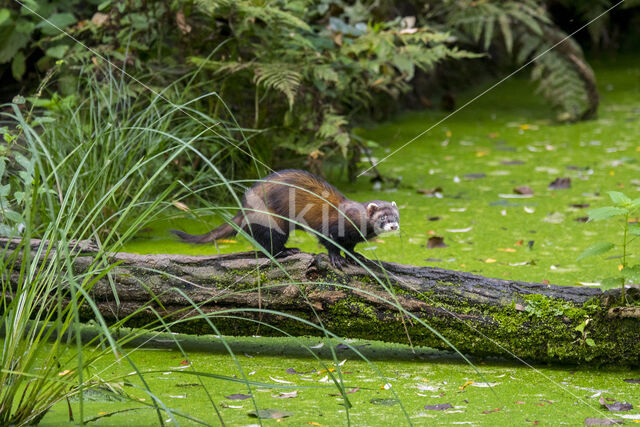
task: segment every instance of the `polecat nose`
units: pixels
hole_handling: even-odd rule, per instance
[[[396,224],[392,224],[391,227],[392,230],[396,230],[400,227]]]

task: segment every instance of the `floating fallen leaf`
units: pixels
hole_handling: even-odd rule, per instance
[[[500,411],[500,408],[495,408],[491,410],[482,411],[483,414],[487,414],[496,412]]]
[[[230,400],[243,400],[248,399],[252,397],[252,395],[244,394],[232,394],[224,397]]]
[[[499,382],[494,383],[486,382],[474,382],[470,385],[474,387],[484,388],[488,388],[493,387],[500,384]]]
[[[312,349],[319,349],[323,347],[324,345],[324,343],[320,343],[316,345],[309,347]]]
[[[249,416],[261,419],[277,419],[289,417],[294,413],[286,411],[277,409],[260,409],[258,410],[250,411],[248,414]]]
[[[282,392],[276,395],[272,395],[272,397],[281,399],[294,398],[298,397],[298,392],[296,391],[292,391],[294,392]]]
[[[530,194],[498,194],[498,197],[503,198],[509,199],[524,198],[530,198],[534,195]]]
[[[526,404],[526,402],[520,401],[515,401],[516,404]]]
[[[525,212],[531,214],[535,212],[535,210],[536,209],[525,206],[524,209]]]
[[[459,386],[459,390],[463,390],[470,385],[474,383],[473,381],[466,381],[463,385]]]
[[[584,423],[588,426],[601,426],[612,425],[621,424],[624,423],[620,420],[609,419],[593,418],[586,418]]]
[[[224,402],[222,402],[221,405],[221,407],[225,408],[236,409],[241,409],[244,407],[241,405],[230,405]]]
[[[431,249],[438,248],[445,248],[449,246],[444,243],[444,237],[437,236],[433,236],[428,239],[427,246],[427,248]]]
[[[441,217],[437,216],[432,216],[434,217],[429,217],[428,220],[431,221],[437,221],[441,219]]]
[[[533,195],[534,193],[532,189],[528,186],[518,186],[513,189],[513,190],[515,194],[526,195]]]
[[[317,426],[322,426],[322,424],[315,422],[308,422],[305,424]]]
[[[565,177],[559,177],[561,178],[557,178],[549,184],[548,188],[552,190],[563,189],[567,189],[571,187],[571,178]]]
[[[483,261],[486,263],[493,263],[497,262],[497,260],[492,258],[488,258]]]
[[[292,382],[288,381],[275,378],[274,379],[271,375],[269,378],[273,381],[280,383],[287,384],[295,384]]]
[[[585,223],[588,222],[589,218],[588,216],[584,216],[582,217],[578,217],[573,220],[577,222],[581,222]]]
[[[612,403],[606,403],[608,402],[606,401],[610,399],[605,399],[604,397],[600,397],[599,402],[601,404],[606,407],[609,411],[628,411],[632,409],[633,409],[633,405],[629,403],[626,403],[615,401]]]
[[[294,368],[288,368],[286,371],[286,373],[290,374],[301,375],[305,375],[310,374],[316,372],[316,370],[314,369],[309,370],[311,371],[303,372],[299,372]]]
[[[369,402],[375,405],[390,406],[392,406],[397,404],[400,402],[396,399],[388,398],[372,398]]]
[[[501,161],[501,164],[504,165],[521,165],[526,163],[524,161],[516,160],[507,160],[505,161]]]
[[[459,229],[446,229],[447,232],[458,233],[462,233],[466,232],[471,231],[473,227],[471,225],[470,227]]]
[[[634,378],[632,379],[624,379],[623,381],[628,383],[635,384],[640,384],[640,378]]]
[[[449,211],[452,212],[464,212],[468,209],[465,207],[463,208],[450,208]]]
[[[441,411],[452,408],[454,407],[449,403],[441,403],[443,404],[429,405],[425,405],[424,408],[428,410]]]
[[[590,207],[590,204],[588,203],[583,203],[579,204],[572,204],[570,205],[571,207],[580,209],[582,208],[586,208]]]
[[[345,392],[345,394],[351,394],[356,392],[361,389],[359,388],[361,387],[355,387],[357,388],[353,388]],[[333,394],[329,394],[329,396],[342,396],[342,394],[340,393],[331,393]]]
[[[497,248],[498,251],[507,252],[512,252],[510,253],[516,252],[516,250],[512,248]]]
[[[425,195],[435,197],[439,197],[436,195],[440,194],[441,197],[443,191],[442,187],[434,187],[436,188],[428,189],[419,189],[418,188],[417,193]]]

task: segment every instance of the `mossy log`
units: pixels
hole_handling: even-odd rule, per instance
[[[90,292],[103,318],[112,323],[131,315],[128,326],[144,326],[157,321],[157,313],[175,322],[170,330],[199,334],[216,333],[235,335],[281,335],[283,331],[292,335],[325,335],[324,329],[340,337],[380,340],[451,350],[442,337],[463,353],[481,356],[500,356],[537,361],[640,364],[640,288],[628,288],[627,297],[635,306],[620,306],[620,291],[601,292],[598,288],[530,283],[498,279],[438,268],[409,266],[385,262],[366,262],[367,269],[351,265],[341,272],[332,268],[326,255],[302,253],[279,260],[280,265],[253,252],[206,256],[166,255],[141,255],[129,253],[111,253],[106,257],[110,263],[117,264],[111,271],[110,278],[100,278]],[[94,261],[97,248],[87,241],[74,248],[73,268],[78,273],[85,272]],[[17,242],[4,240],[0,245],[12,250],[17,247]],[[85,303],[82,314],[85,319],[93,317],[93,313]],[[20,265],[16,262],[12,276],[16,280]],[[39,241],[32,241],[32,251],[38,246]],[[203,319],[203,313],[215,327]]]

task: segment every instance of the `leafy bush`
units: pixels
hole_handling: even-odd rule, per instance
[[[309,169],[320,173],[323,162],[333,158],[354,166],[365,143],[350,132],[353,124],[361,118],[391,112],[399,97],[410,89],[417,69],[430,74],[440,64],[491,54],[497,58],[510,56],[518,66],[547,50],[561,34],[540,5],[532,1],[444,1],[426,5],[418,1],[412,10],[401,12],[392,3],[372,1],[349,3],[339,0],[275,0],[261,4],[247,0],[178,0],[170,3],[135,0],[55,1],[31,0],[23,7],[10,2],[0,12],[0,72],[11,68],[16,79],[52,68],[56,60],[64,59],[68,67],[62,67],[55,90],[63,97],[76,94],[76,105],[88,91],[78,79],[79,72],[94,72],[98,83],[113,71],[102,59],[108,60],[137,79],[137,84],[123,85],[119,90],[135,96],[146,90],[160,91],[173,83],[182,100],[194,99],[189,108],[214,120],[237,120],[238,128],[260,130],[251,134],[251,154],[276,167],[299,165],[302,157]],[[557,109],[559,119],[574,120],[595,114],[593,88],[588,86],[590,71],[577,45],[564,43],[565,49],[552,51],[537,60],[532,74],[540,83],[540,90]],[[251,167],[253,159],[238,149],[237,158],[244,160],[244,167]],[[57,28],[42,21],[43,17],[72,35],[75,41],[61,34]],[[193,73],[190,79],[178,78]],[[219,96],[201,96],[212,92]],[[141,103],[132,106],[144,109]]]

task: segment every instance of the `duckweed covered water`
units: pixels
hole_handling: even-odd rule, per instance
[[[526,367],[518,363],[475,360],[478,372],[459,358],[423,349],[412,350],[408,346],[356,341],[351,343],[371,362],[365,362],[350,350],[342,349],[333,342],[310,338],[291,339],[271,338],[225,338],[235,353],[236,361],[226,353],[219,338],[214,336],[197,337],[175,336],[187,348],[199,348],[207,352],[189,352],[187,357],[177,350],[145,348],[129,349],[131,359],[140,370],[149,372],[143,375],[154,395],[168,407],[213,425],[220,425],[213,404],[217,407],[225,423],[234,426],[256,424],[257,420],[247,415],[256,408],[286,411],[292,414],[278,422],[287,425],[343,425],[376,426],[394,423],[422,425],[437,424],[502,425],[581,425],[588,417],[622,419],[616,415],[634,415],[640,421],[640,385],[623,381],[640,377],[640,370],[633,371],[611,368],[595,370],[587,367]],[[120,385],[129,398],[123,399],[108,393],[94,390],[87,392],[84,410],[87,418],[97,418],[91,425],[158,425],[157,414],[149,406],[151,400],[140,380],[124,360],[119,365],[108,358],[92,367],[91,373]],[[60,425],[68,420],[68,410],[65,402],[55,406],[42,422],[46,426]],[[627,412],[610,413],[598,403],[600,396],[631,403],[635,408]],[[250,386],[238,382],[194,376],[194,371],[253,381]],[[351,405],[347,412],[344,400],[329,375],[328,369],[343,385]],[[305,356],[303,346],[312,347],[322,356],[322,362]],[[425,409],[425,405],[446,405],[444,410]],[[179,425],[196,425],[194,421],[177,418]],[[329,347],[333,345],[339,363],[333,363]],[[226,398],[235,394],[252,396],[244,400]],[[156,340],[166,344],[174,339],[165,336]],[[262,420],[264,425],[275,425],[276,419]],[[78,403],[74,399],[72,406],[77,417]],[[166,415],[162,415],[169,425],[176,424]],[[294,393],[295,397],[281,398],[283,393]]]

